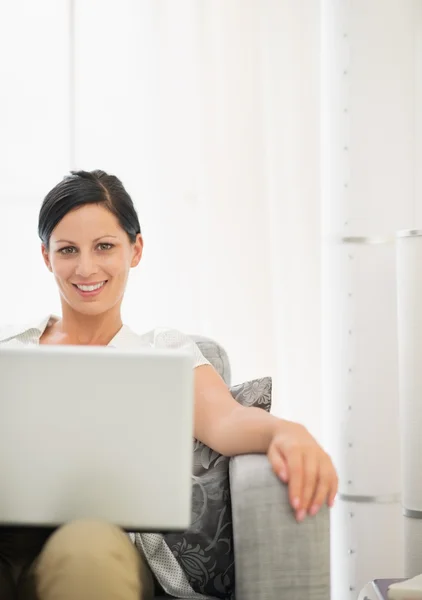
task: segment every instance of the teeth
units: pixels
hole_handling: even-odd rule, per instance
[[[88,292],[96,290],[102,287],[105,283],[105,281],[95,285],[77,285],[78,289],[82,290],[80,291]]]

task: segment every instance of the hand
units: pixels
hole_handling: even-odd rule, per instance
[[[297,521],[303,521],[307,514],[315,516],[325,502],[332,508],[338,488],[338,478],[330,457],[324,451],[310,434],[304,426],[288,421],[280,420],[280,424],[277,428],[269,447],[267,455],[274,471],[284,483],[288,484],[290,502],[296,514]]]

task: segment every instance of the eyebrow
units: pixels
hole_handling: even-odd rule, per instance
[[[108,238],[112,238],[117,239],[117,236],[116,236],[109,234],[105,234],[101,236],[92,241],[97,242],[102,239],[107,237]],[[63,239],[59,239],[61,240],[57,240],[53,243],[59,244],[57,243],[65,243],[73,245],[76,245],[76,243],[72,241]]]

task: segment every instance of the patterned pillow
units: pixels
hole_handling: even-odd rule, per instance
[[[192,513],[192,525],[184,534],[166,534],[164,538],[187,577],[190,584],[194,591],[212,597],[225,599],[234,597],[234,557],[229,475],[229,459],[210,449],[200,442],[195,441],[194,450]],[[269,412],[271,407],[272,379],[267,377],[240,384],[231,388],[232,395],[241,405],[260,407]]]

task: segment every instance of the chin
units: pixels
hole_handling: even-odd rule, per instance
[[[82,315],[91,316],[98,316],[105,313],[111,309],[113,305],[113,303],[98,300],[96,301],[85,301],[78,299],[70,298],[62,294],[62,299],[74,312]]]
[[[88,316],[97,316],[102,314],[110,310],[109,306],[104,305],[104,303],[71,303],[70,305],[75,312]]]

